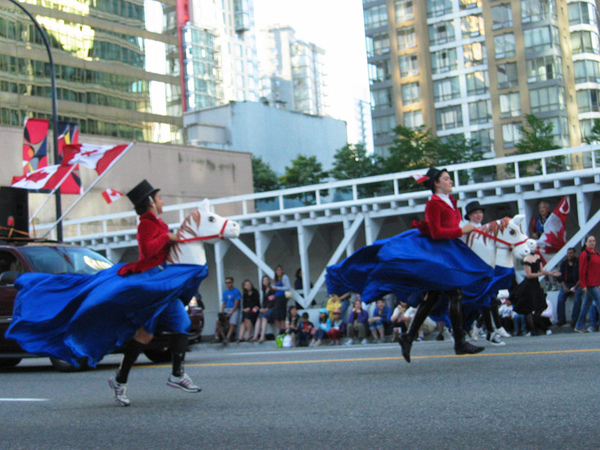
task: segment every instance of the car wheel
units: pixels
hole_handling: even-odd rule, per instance
[[[80,365],[77,367],[63,360],[56,358],[50,357],[51,365],[52,363],[53,368],[61,372],[75,372],[84,371],[89,369],[86,358],[82,358],[78,361]]]
[[[9,358],[5,359],[0,359],[0,368],[10,368],[14,367],[19,364],[22,359],[23,358]]]
[[[172,356],[171,358],[171,353],[170,349],[158,349],[154,350],[148,350],[144,351],[145,356],[153,362],[158,363],[162,363],[171,362]]]

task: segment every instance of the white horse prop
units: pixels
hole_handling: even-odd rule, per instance
[[[210,211],[210,202],[206,198],[200,205],[199,209],[188,215],[182,223],[177,232],[178,240],[172,247],[168,259],[168,263],[182,263],[202,265],[206,265],[206,255],[204,247],[204,243],[214,243],[222,239],[228,239],[237,238],[240,233],[240,225],[236,222],[222,217]]]
[[[535,251],[536,247],[536,242],[525,235],[521,227],[525,220],[525,215],[516,215],[513,219],[506,217],[502,219],[488,223],[470,233],[467,239],[467,245],[487,264],[492,267],[499,266],[509,268],[514,268],[514,260],[524,258]]]

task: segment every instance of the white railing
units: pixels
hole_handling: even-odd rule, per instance
[[[233,220],[272,217],[310,211],[314,211],[387,201],[391,198],[416,200],[428,198],[428,192],[402,189],[401,183],[412,179],[412,175],[425,173],[427,169],[418,169],[403,172],[280,190],[212,199],[211,204],[217,211],[223,204],[242,213],[230,216]],[[452,165],[446,167],[453,177],[456,192],[464,192],[531,182],[540,182],[600,174],[598,169],[596,152],[600,150],[600,144],[577,147]],[[116,234],[126,240],[135,239],[135,222],[138,216],[132,211],[127,212],[67,220],[63,221],[66,241],[77,240],[82,237],[104,239]],[[177,212],[178,219],[169,225],[176,228],[190,211],[198,207],[199,202],[165,206],[164,213]],[[364,189],[383,185],[379,194],[360,195]],[[35,229],[37,235],[43,235],[52,224],[36,224]],[[522,174],[522,164],[535,168],[536,174]],[[561,170],[552,172],[549,167],[556,164],[557,158],[562,162]],[[94,228],[95,233],[82,233],[82,226]],[[484,176],[480,175],[477,170],[494,169]],[[576,159],[575,163],[568,161],[569,157]],[[124,221],[133,225],[118,224]],[[345,195],[333,195],[342,191]],[[501,177],[493,175],[502,172]],[[303,197],[302,203],[297,199]]]

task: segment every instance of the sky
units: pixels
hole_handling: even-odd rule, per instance
[[[354,103],[355,99],[369,100],[369,92],[363,20],[362,0],[254,0],[254,12],[257,30],[273,25],[290,25],[296,32],[296,38],[315,44],[326,51],[325,68],[327,79],[330,109],[330,113],[333,117],[345,120],[350,124],[355,115]]]

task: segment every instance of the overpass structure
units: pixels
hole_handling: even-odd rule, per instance
[[[209,265],[216,269],[216,287],[220,299],[225,274],[256,280],[255,287],[264,274],[273,277],[275,264],[282,263],[288,268],[302,268],[303,289],[293,291],[296,301],[304,307],[325,294],[324,289],[325,267],[338,262],[361,246],[409,229],[413,219],[421,219],[430,193],[419,188],[412,179],[413,175],[426,173],[426,168],[378,176],[262,193],[215,199],[211,200],[212,208],[218,213],[223,210],[240,212],[229,218],[239,222],[242,230],[239,239],[218,242],[209,254]],[[454,180],[454,194],[462,207],[469,201],[477,199],[486,209],[486,220],[494,220],[507,215],[526,214],[528,224],[537,211],[539,200],[548,200],[553,208],[563,196],[570,196],[571,212],[567,223],[569,243],[546,264],[548,269],[556,266],[564,256],[568,247],[577,245],[600,222],[600,169],[598,161],[600,144],[577,147],[448,166],[447,168]],[[113,261],[120,261],[124,255],[137,249],[136,232],[136,213],[129,212],[63,221],[64,240],[103,252]],[[195,202],[165,206],[164,220],[174,230],[199,203]],[[35,229],[39,233],[50,228],[50,224],[38,224]]]

